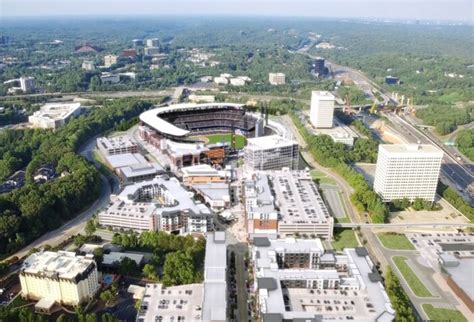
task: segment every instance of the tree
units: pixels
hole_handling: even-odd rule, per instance
[[[91,236],[95,233],[96,229],[96,225],[95,224],[94,219],[91,219],[87,221],[85,228],[85,232],[87,236]]]
[[[112,301],[115,297],[115,296],[111,290],[109,288],[108,290],[104,290],[100,295],[100,299],[106,302],[106,306],[108,306],[111,300]]]
[[[137,272],[138,268],[136,262],[133,260],[127,257],[124,257],[119,264],[118,271],[119,274],[124,275],[130,275]]]
[[[98,266],[100,267],[102,264],[103,263],[104,251],[102,247],[97,247],[99,248],[94,249],[93,254],[94,254],[94,258]]]
[[[81,246],[85,243],[86,243],[87,239],[86,236],[84,236],[80,234],[78,234],[78,235],[74,237],[74,244],[76,247],[80,247]]]
[[[198,282],[195,273],[195,269],[192,256],[191,256],[186,252],[181,251],[177,251],[166,255],[165,263],[163,270],[163,284],[167,286],[176,285],[189,284],[193,283]]]
[[[158,274],[155,266],[151,264],[145,264],[144,269],[143,267],[143,272],[147,277],[149,279],[154,280],[158,280]]]

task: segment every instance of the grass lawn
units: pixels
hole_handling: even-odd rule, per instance
[[[334,230],[334,234],[333,238],[332,245],[334,249],[335,250],[339,251],[345,248],[352,248],[360,246],[356,238],[355,233],[352,229],[348,228],[335,228]]]
[[[457,310],[452,309],[438,308],[433,307],[433,305],[429,304],[423,304],[422,307],[425,312],[430,320],[439,321],[453,321],[451,322],[458,321],[467,321],[467,320],[463,315],[462,313]]]
[[[231,138],[231,133],[226,133],[228,134],[215,134],[206,136],[211,144],[214,143],[226,142],[230,142]],[[246,137],[245,137],[241,135],[236,135],[236,149],[241,149],[246,145],[247,141]]]
[[[429,291],[419,279],[415,273],[410,267],[407,262],[407,258],[402,256],[393,256],[393,260],[410,287],[415,295],[419,297],[432,297],[432,295]]]
[[[334,222],[337,223],[349,223],[351,222],[349,218],[346,215],[345,217],[337,218],[339,217],[334,217]]]
[[[385,248],[396,250],[415,250],[415,248],[411,243],[406,236],[402,234],[390,233],[379,233],[377,235],[379,239]]]
[[[319,181],[320,184],[323,184],[336,185],[336,184],[335,180],[329,177],[324,173],[320,171],[316,170],[312,170],[310,173],[311,176],[313,180],[318,181]]]

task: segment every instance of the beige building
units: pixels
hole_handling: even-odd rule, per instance
[[[181,168],[183,184],[187,186],[191,186],[195,184],[220,183],[224,183],[229,181],[230,179],[225,170],[218,170],[206,164],[199,164],[201,165],[190,166]]]
[[[117,63],[118,57],[117,55],[108,55],[104,56],[104,65],[105,67],[109,67]]]
[[[434,201],[444,152],[432,145],[410,144],[392,144],[388,145],[382,144],[379,145],[374,184],[374,189],[381,197],[384,202],[400,199],[407,198],[412,201],[417,198],[421,198],[430,201]]]
[[[312,94],[311,99],[310,120],[314,127],[319,128],[333,128],[333,122],[334,108],[335,98],[333,94],[327,91],[313,91]]]
[[[269,81],[271,85],[282,85],[286,83],[286,75],[283,73],[269,73]]]
[[[72,252],[61,251],[57,252],[44,251],[32,254],[24,261],[19,273],[21,288],[21,294],[24,298],[51,303],[58,303],[66,305],[77,306],[92,299],[99,287],[97,266],[92,257],[77,256]]]
[[[65,125],[71,118],[75,116],[79,116],[82,112],[81,103],[49,103],[40,107],[40,109],[29,116],[28,121],[34,128],[55,129]]]

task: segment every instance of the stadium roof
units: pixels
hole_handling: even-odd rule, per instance
[[[197,110],[201,109],[205,110],[217,108],[230,107],[235,107],[239,108],[243,107],[243,104],[227,103],[210,103],[200,104],[185,103],[181,104],[176,104],[165,107],[161,107],[150,110],[145,112],[140,115],[140,120],[156,130],[162,133],[173,136],[182,137],[188,135],[190,131],[182,129],[174,125],[159,117],[159,115],[165,113],[189,110]]]

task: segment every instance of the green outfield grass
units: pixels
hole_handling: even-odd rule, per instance
[[[379,239],[385,248],[396,250],[415,250],[415,248],[411,243],[406,236],[402,234],[392,233],[379,233],[377,235]]]
[[[431,297],[433,296],[420,280],[416,274],[411,268],[407,262],[407,258],[402,256],[393,256],[393,260],[397,267],[400,271],[404,278],[415,295],[419,297]]]
[[[423,304],[422,306],[429,319],[435,321],[449,321],[453,322],[458,321],[462,322],[463,321],[467,321],[467,320],[463,315],[462,313],[457,310],[452,309],[440,308],[435,308],[433,305],[429,304]]]
[[[229,134],[215,134],[206,136],[209,141],[207,142],[211,143],[230,142],[231,138],[231,134],[227,133]],[[242,149],[247,143],[247,138],[241,135],[236,135],[236,149]]]

